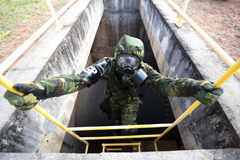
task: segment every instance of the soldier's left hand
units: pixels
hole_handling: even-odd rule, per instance
[[[223,94],[223,90],[220,86],[220,88],[216,88],[211,82],[207,81],[195,81],[191,86],[190,90],[190,94],[197,98],[202,104],[206,105],[210,105],[217,101],[219,97]]]

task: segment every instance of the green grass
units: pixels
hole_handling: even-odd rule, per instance
[[[0,0],[0,39],[2,39],[10,35],[13,28],[17,27],[27,20],[36,15],[36,10],[39,9],[44,9],[47,7],[46,2],[45,0]]]

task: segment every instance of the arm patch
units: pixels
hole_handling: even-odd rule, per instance
[[[87,78],[90,84],[89,86],[90,86],[98,81],[104,74],[107,70],[110,64],[107,60],[102,59],[100,60],[94,64],[85,69],[81,74],[86,78]]]

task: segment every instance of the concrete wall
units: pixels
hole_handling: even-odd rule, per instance
[[[123,1],[115,0],[104,0],[104,11],[102,19],[92,48],[91,54],[94,62],[99,59],[103,57],[112,57],[114,52],[115,47],[120,38],[125,34],[127,34],[135,37],[139,37],[139,35],[144,32],[139,32],[140,27],[144,28],[144,26],[139,24],[140,20],[139,9],[139,0],[121,0]]]
[[[99,0],[88,0],[84,1],[77,1],[70,10],[66,12],[59,22],[64,25],[64,28],[60,31],[55,32],[52,27],[23,58],[8,72],[6,76],[11,82],[16,83],[35,81],[63,74],[78,73],[85,68],[96,32],[103,12],[103,1]],[[3,97],[5,90],[2,86],[0,92],[1,109],[0,112],[0,152],[59,152],[61,147],[65,132],[47,119],[42,116],[33,109],[29,111],[23,112],[17,110],[6,101]],[[77,93],[68,95],[58,98],[49,99],[39,103],[44,109],[65,125],[67,126],[70,119],[75,102]]]
[[[204,79],[214,82],[228,69],[222,61],[192,29],[188,24],[183,23],[183,28],[180,29],[175,26],[175,22],[178,20],[178,16],[167,3],[165,0],[140,0],[140,12],[146,29],[148,34],[154,55],[161,73],[166,76],[173,77],[188,77],[196,79]],[[240,80],[236,77],[232,77],[223,85],[224,93],[216,103],[210,106],[201,105],[194,111],[182,122],[178,126],[184,145],[186,149],[208,148],[232,148],[239,147],[240,143],[239,139],[240,133],[240,129],[239,120],[240,116],[239,95]],[[178,98],[169,98],[173,112],[176,118],[180,116],[195,100],[195,98]]]

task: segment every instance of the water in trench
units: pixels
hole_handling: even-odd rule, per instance
[[[158,71],[158,68],[143,24],[141,18],[137,9],[128,11],[126,8],[121,12],[117,11],[110,11],[106,7],[92,47],[91,54],[88,60],[88,65],[89,65],[104,57],[112,57],[113,55],[116,44],[123,34],[127,34],[139,38],[144,42],[145,52],[144,62],[150,64],[154,69]],[[104,126],[113,124],[108,120],[106,115],[100,110],[99,105],[106,96],[104,93],[105,82],[99,82],[89,88],[79,91],[78,98],[70,123],[70,127],[89,126]],[[138,125],[139,124],[172,123],[174,120],[173,114],[167,97],[161,95],[153,90],[148,86],[143,86],[139,92],[143,103],[140,107],[137,118]],[[176,127],[174,129],[162,138],[162,150],[182,149],[183,147],[179,133]],[[86,145],[67,134],[64,140],[61,152],[83,153]],[[98,136],[112,136],[112,131],[84,131],[77,134],[83,137]],[[89,141],[90,144],[89,149],[89,153],[97,153],[101,152],[102,143],[114,142],[110,140],[105,141]],[[159,134],[165,129],[161,128],[155,129],[139,129],[138,134]],[[153,139],[143,139],[135,141],[143,141],[143,143],[150,140],[153,141]],[[153,148],[153,143],[151,143],[152,147],[147,147],[147,142],[145,147],[142,143],[142,148]]]

